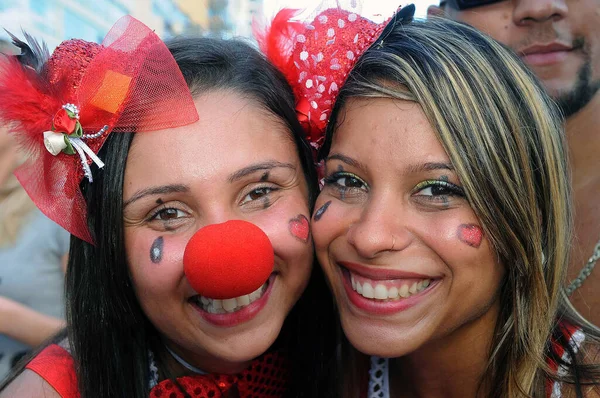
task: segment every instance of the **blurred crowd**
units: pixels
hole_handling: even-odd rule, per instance
[[[10,369],[28,352],[54,334],[64,326],[63,294],[64,286],[64,273],[66,269],[69,235],[66,231],[43,215],[35,206],[19,183],[13,172],[24,159],[25,155],[19,152],[12,136],[8,136],[6,128],[0,127],[0,378],[4,378]],[[8,42],[0,41],[0,52],[13,54],[17,49]]]

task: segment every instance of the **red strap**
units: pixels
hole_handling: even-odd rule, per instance
[[[67,351],[58,345],[52,344],[39,353],[26,367],[26,368],[35,372],[56,390],[62,398],[79,398],[80,396],[77,386],[76,376],[73,359]]]

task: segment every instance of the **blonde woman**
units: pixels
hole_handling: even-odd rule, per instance
[[[359,16],[353,1],[348,11],[334,7],[315,14],[315,20],[302,25],[294,21],[294,11],[284,10],[275,18],[265,40],[259,37],[262,49],[282,69],[296,92],[299,112],[318,147],[323,126],[328,121],[327,132],[319,154],[324,163],[323,185],[311,222],[317,255],[336,300],[343,332],[339,374],[341,397],[600,397],[599,330],[585,321],[570,305],[563,290],[571,239],[571,203],[567,156],[559,114],[534,77],[513,54],[491,39],[468,26],[449,21],[410,22],[414,7],[406,7],[381,26]]]
[[[321,156],[325,161],[325,185],[317,201],[312,225],[317,254],[335,297],[346,339],[341,377],[345,397],[391,397],[599,397],[598,330],[585,322],[568,304],[563,288],[571,236],[571,202],[564,136],[556,109],[530,72],[505,48],[470,27],[447,21],[430,21],[388,25],[376,42],[358,60],[336,100]]]
[[[23,355],[55,333],[64,326],[63,294],[64,276],[69,239],[68,233],[37,210],[12,173],[19,163],[21,155],[17,153],[13,138],[8,135],[5,129],[0,129],[0,378],[3,378]]]

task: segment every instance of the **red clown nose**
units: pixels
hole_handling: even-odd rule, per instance
[[[237,297],[252,293],[265,283],[273,270],[274,260],[274,251],[270,241],[266,234],[257,226],[248,222],[239,220],[232,220],[221,224],[215,224],[207,226],[197,231],[187,244],[184,254],[184,272],[192,288],[199,294],[208,298],[219,299],[225,299]]]

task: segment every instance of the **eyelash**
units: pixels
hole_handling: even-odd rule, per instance
[[[460,187],[454,184],[444,180],[427,180],[420,183],[415,187],[413,191],[416,196],[425,197],[430,199],[428,200],[435,200],[435,198],[454,196],[465,197],[464,190]],[[428,188],[432,189],[432,195],[418,195],[418,193]],[[436,195],[433,192],[433,188],[444,189],[451,192],[447,193],[440,193]]]
[[[165,223],[166,222],[172,222],[178,219],[182,218],[183,217],[179,217],[168,219],[159,219],[158,217],[162,214],[166,213],[166,211],[172,210],[178,212],[184,213],[184,211],[180,209],[174,207],[170,207],[164,206],[165,207],[160,207],[153,211],[151,215],[148,217],[148,221],[157,221]]]
[[[324,182],[326,186],[332,186],[336,189],[341,192],[346,192],[352,190],[364,190],[368,189],[368,185],[361,179],[355,175],[351,173],[345,172],[337,172],[333,174],[324,178]],[[364,188],[360,187],[350,187],[342,185],[339,182],[337,182],[343,178],[349,178],[353,179],[357,181],[364,186]]]
[[[242,197],[241,204],[244,204],[263,199],[264,198],[268,195],[274,192],[279,190],[279,188],[275,186],[271,185],[264,185],[266,186],[262,186],[254,187],[253,189],[248,192]],[[261,190],[265,190],[269,191],[265,193],[254,199],[250,199],[246,201],[245,198],[254,193]]]
[[[413,191],[415,195],[427,200],[434,201],[441,199],[443,200],[450,196],[465,197],[464,190],[460,187],[454,184],[444,180],[427,180],[417,184]],[[368,189],[368,185],[361,179],[352,173],[344,172],[338,172],[324,178],[324,182],[326,186],[331,186],[340,192],[345,193],[351,190],[364,190]],[[359,182],[364,186],[362,187],[350,187],[342,185],[338,181],[343,178],[351,178]],[[432,189],[439,188],[450,192],[436,194],[432,191],[432,195],[419,195],[418,193],[428,188]]]

